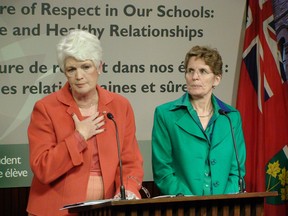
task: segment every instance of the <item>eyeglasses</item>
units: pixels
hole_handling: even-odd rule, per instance
[[[195,75],[195,73],[200,77],[201,77],[212,74],[214,73],[208,71],[204,69],[196,70],[191,69],[187,69],[185,73],[185,74],[193,76]]]
[[[128,178],[133,180],[141,187],[141,191],[142,189],[148,199],[149,198],[151,197],[149,190],[148,192],[148,189],[143,186],[142,185],[136,177],[132,176],[128,176]]]

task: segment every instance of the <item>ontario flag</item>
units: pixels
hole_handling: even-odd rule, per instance
[[[287,72],[288,64],[288,34],[287,30],[288,20],[288,13],[287,0],[276,0],[273,6],[272,0],[247,0],[246,26],[245,35],[236,106],[241,114],[243,122],[243,127],[247,150],[246,173],[245,179],[247,192],[278,191],[278,197],[267,198],[264,205],[265,212],[265,216],[288,216],[288,100],[288,76]],[[276,35],[276,20],[273,11],[279,11],[281,14],[277,16],[278,24]]]

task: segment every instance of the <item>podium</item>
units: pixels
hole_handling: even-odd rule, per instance
[[[175,216],[242,216],[264,216],[264,202],[266,197],[277,196],[278,192],[258,192],[256,193],[246,193],[236,194],[220,195],[198,196],[185,196],[171,197],[163,196],[146,199],[134,200],[110,200],[98,203],[99,204],[83,205],[76,206],[68,209],[69,213],[77,213],[82,216]]]

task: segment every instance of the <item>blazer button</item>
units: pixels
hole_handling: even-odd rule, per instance
[[[216,159],[212,159],[210,162],[211,165],[215,165],[216,163]]]
[[[215,181],[213,184],[214,187],[218,187],[219,185],[219,181]]]

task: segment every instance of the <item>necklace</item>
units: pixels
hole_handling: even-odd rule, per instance
[[[213,110],[212,108],[210,112],[208,113],[210,114],[204,115],[198,115],[198,117],[203,118],[208,117],[212,114]]]

